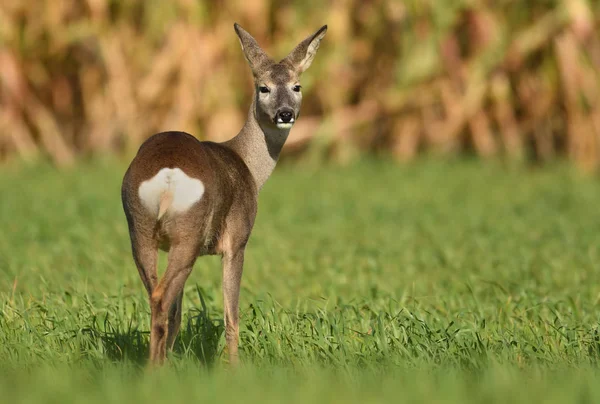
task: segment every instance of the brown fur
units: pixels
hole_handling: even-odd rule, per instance
[[[273,91],[268,95],[256,93],[246,123],[237,136],[225,143],[201,142],[189,134],[181,132],[164,132],[153,135],[143,143],[124,176],[122,186],[122,201],[129,228],[133,257],[151,302],[150,363],[159,364],[164,361],[167,349],[172,348],[181,322],[183,287],[198,256],[216,254],[222,255],[225,329],[230,363],[237,364],[238,338],[238,303],[245,248],[251,233],[257,210],[258,192],[273,170],[290,129],[278,129],[276,118],[282,107],[289,108],[297,118],[299,112],[301,96],[293,89],[301,73],[308,67],[325,32],[326,26],[305,40],[283,61],[275,63],[266,55],[251,36],[236,24],[235,28],[258,86],[269,85]],[[202,198],[185,212],[169,213],[172,195],[161,194],[158,216],[149,212],[142,204],[138,194],[141,183],[155,176],[162,168],[180,168],[187,176],[201,180],[204,186]],[[159,248],[169,253],[167,269],[159,282],[157,275],[157,252]]]

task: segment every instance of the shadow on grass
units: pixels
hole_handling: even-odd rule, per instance
[[[207,366],[212,366],[221,354],[220,341],[224,328],[222,319],[211,318],[201,292],[198,288],[198,293],[202,305],[201,309],[193,308],[184,316],[179,333],[172,351],[169,355],[173,355],[195,359]],[[129,361],[142,366],[146,364],[149,354],[149,331],[141,331],[130,326],[127,330],[120,330],[112,326],[106,319],[103,327],[94,327],[88,331],[102,341],[104,355],[112,361]]]

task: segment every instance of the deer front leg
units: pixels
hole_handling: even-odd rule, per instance
[[[234,367],[238,365],[239,316],[238,317],[240,286],[243,271],[244,251],[244,247],[231,251],[226,251],[223,256],[223,283],[224,305],[224,317],[226,341],[228,350],[230,365]]]

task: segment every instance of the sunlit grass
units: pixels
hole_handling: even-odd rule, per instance
[[[406,167],[383,162],[364,162],[352,167],[315,168],[280,166],[261,195],[256,225],[247,252],[241,301],[241,355],[245,367],[233,376],[224,365],[220,260],[215,257],[200,258],[185,288],[183,330],[167,367],[153,375],[143,370],[148,349],[149,311],[146,296],[130,255],[126,225],[118,197],[123,164],[94,164],[61,173],[47,167],[8,168],[0,179],[0,355],[0,387],[11,400],[68,402],[85,396],[86,402],[129,401],[147,398],[160,403],[176,397],[281,402],[359,402],[395,401],[399,396],[409,402],[506,402],[514,398],[582,402],[599,396],[596,367],[600,351],[598,330],[600,291],[600,184],[559,167],[540,171],[501,168],[492,164],[421,162]]]

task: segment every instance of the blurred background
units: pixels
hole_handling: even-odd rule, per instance
[[[210,1],[184,0],[1,0],[0,5],[0,160],[50,158],[56,165],[68,165],[77,159],[107,154],[123,155],[134,152],[143,140],[159,130],[186,130],[201,139],[223,141],[235,135],[244,122],[252,93],[251,76],[233,29],[234,21],[244,26],[275,59],[283,58],[296,43],[326,23],[330,29],[312,66],[303,78],[304,96],[302,115],[285,148],[284,157],[311,155],[343,162],[365,154],[389,155],[407,161],[424,152],[439,155],[472,155],[538,162],[567,158],[586,170],[595,170],[600,162],[600,1],[585,0],[280,0],[238,0]]]

